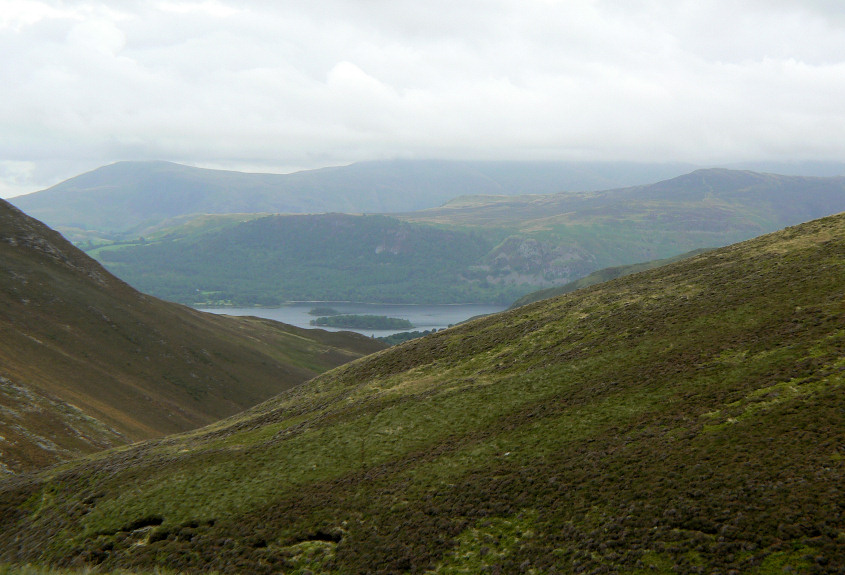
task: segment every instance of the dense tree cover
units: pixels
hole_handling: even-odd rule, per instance
[[[412,323],[406,319],[387,317],[389,316],[345,314],[317,318],[309,323],[314,326],[343,328],[385,330],[398,329],[407,329],[415,327]]]
[[[488,284],[483,277],[469,278],[469,268],[483,259],[493,246],[492,241],[474,233],[444,229],[437,226],[407,223],[385,216],[354,216],[339,214],[301,216],[270,216],[244,223],[231,229],[181,241],[127,246],[117,250],[101,251],[98,256],[108,269],[141,290],[166,299],[187,303],[214,303],[274,305],[297,300],[358,301],[396,303],[450,303],[483,302],[508,303],[532,288],[525,286],[502,287]]]

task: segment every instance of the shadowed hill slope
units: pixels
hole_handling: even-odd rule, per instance
[[[720,573],[843,572],[845,559],[845,213],[449,329],[352,362],[232,418],[197,431],[91,457],[57,469],[0,483],[0,559],[10,562],[39,561],[65,565],[232,572],[421,573]]]
[[[351,334],[332,334],[316,330],[304,330],[257,318],[232,318],[206,314],[140,294],[113,276],[55,232],[6,203],[0,202],[0,434],[0,471],[15,472],[111,446],[198,427],[244,409],[332,367],[383,347],[370,339]]]

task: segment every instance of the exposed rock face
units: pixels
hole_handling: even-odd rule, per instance
[[[567,282],[590,273],[596,266],[596,257],[576,247],[550,242],[544,242],[534,238],[513,236],[508,238],[493,250],[486,258],[486,265],[477,267],[478,271],[486,272],[486,280],[491,283],[522,284],[541,286],[549,286]]]

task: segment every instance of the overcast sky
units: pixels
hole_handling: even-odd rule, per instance
[[[56,1],[0,0],[0,197],[37,190],[96,167],[124,159],[164,159],[203,167],[280,172],[386,158],[528,159],[678,161],[702,164],[742,160],[845,160],[845,2],[817,0],[369,0]]]

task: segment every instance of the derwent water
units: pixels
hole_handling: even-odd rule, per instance
[[[484,304],[424,305],[388,304],[374,304],[343,302],[293,302],[276,308],[246,307],[197,308],[202,311],[239,316],[250,315],[274,320],[299,327],[313,328],[309,322],[317,317],[308,313],[315,307],[331,307],[342,314],[373,315],[393,317],[409,320],[415,327],[410,330],[378,330],[344,329],[343,331],[353,331],[367,335],[381,337],[404,331],[423,331],[435,329],[442,329],[461,322],[475,316],[495,313],[505,310],[506,306]],[[331,331],[342,331],[338,328],[319,328]]]

